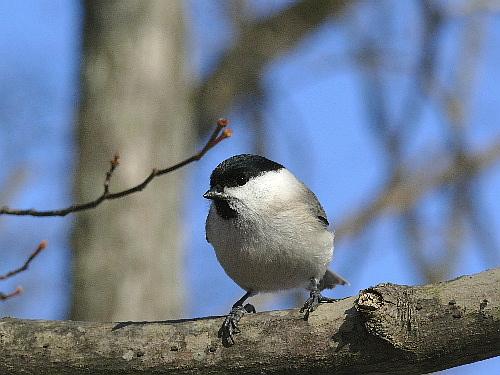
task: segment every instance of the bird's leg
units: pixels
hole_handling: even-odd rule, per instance
[[[310,296],[305,302],[303,306],[300,311],[301,313],[304,312],[304,320],[308,320],[309,314],[315,310],[319,305],[321,303],[329,303],[337,301],[332,298],[326,297],[321,294],[319,287],[319,281],[315,278],[311,278]]]
[[[222,338],[223,344],[226,346],[230,346],[234,344],[234,340],[233,335],[239,333],[240,331],[238,327],[238,324],[240,320],[245,313],[255,313],[256,311],[254,306],[249,303],[243,306],[244,301],[255,294],[253,291],[247,291],[244,296],[237,301],[232,307],[231,311],[229,313],[226,317],[221,327],[218,332],[218,337]]]

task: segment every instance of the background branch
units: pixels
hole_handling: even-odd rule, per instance
[[[482,151],[465,155],[460,159],[455,159],[445,164],[446,156],[433,157],[434,162],[424,162],[422,167],[416,167],[411,170],[402,170],[400,179],[396,182],[390,181],[388,185],[383,187],[377,195],[361,209],[351,215],[336,227],[336,233],[339,237],[356,235],[364,229],[384,212],[390,211],[397,212],[404,212],[409,209],[424,195],[440,187],[455,183],[464,176],[473,177],[495,164],[500,158],[500,141],[496,140]]]
[[[315,31],[329,16],[341,16],[347,7],[355,1],[339,0],[302,0],[274,15],[263,20],[246,23],[241,27],[239,39],[234,42],[232,47],[221,57],[220,62],[213,73],[201,83],[194,93],[193,99],[195,112],[195,121],[201,134],[207,133],[208,129],[206,125],[207,120],[211,123],[220,113],[224,113],[230,108],[233,101],[238,99],[242,94],[252,95],[259,90],[260,83],[265,65],[278,56],[291,50],[309,33]]]
[[[104,323],[69,321],[35,321],[6,318],[0,320],[0,334],[2,345],[1,373],[77,374],[82,373],[105,374],[113,373],[128,374],[146,373],[193,374],[223,374],[235,372],[242,374],[312,373],[317,374],[363,374],[370,373],[393,374],[418,374],[431,372],[500,355],[500,268],[471,276],[465,276],[448,282],[414,287],[384,284],[362,291],[358,297],[350,297],[332,304],[324,304],[305,322],[297,310],[274,311],[245,316],[241,323],[241,332],[234,347],[224,348],[216,335],[222,318],[216,317],[177,321]]]

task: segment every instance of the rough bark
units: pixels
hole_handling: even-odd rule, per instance
[[[245,316],[240,323],[242,332],[238,335],[234,347],[223,347],[216,333],[223,319],[217,317],[180,321],[104,323],[66,321],[34,321],[5,318],[0,320],[0,373],[17,374],[26,373],[49,374],[128,374],[144,373],[193,374],[224,374],[228,373],[249,374],[419,374],[435,371],[500,355],[500,268],[471,276],[465,276],[448,282],[414,287],[384,284],[361,291],[358,297],[350,297],[331,304],[323,304],[310,317],[309,321],[304,321],[297,310],[275,311]]]
[[[89,1],[85,3],[84,58],[82,77],[82,99],[78,131],[78,167],[75,186],[75,202],[87,202],[101,195],[105,172],[115,152],[120,152],[121,163],[114,175],[109,190],[113,192],[133,186],[144,179],[154,168],[162,168],[173,164],[192,154],[195,146],[189,119],[188,86],[184,77],[185,53],[182,0],[129,1]],[[73,240],[75,250],[72,319],[107,321],[125,319],[152,319],[180,317],[182,309],[181,269],[182,263],[179,212],[182,199],[183,172],[175,172],[172,176],[156,180],[142,193],[119,201],[107,202],[94,210],[81,213],[76,218]]]

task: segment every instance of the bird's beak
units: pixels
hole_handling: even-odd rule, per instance
[[[227,195],[225,193],[212,190],[208,190],[203,196],[204,198],[212,200],[217,199],[227,199]]]

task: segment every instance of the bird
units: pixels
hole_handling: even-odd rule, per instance
[[[202,196],[211,201],[205,227],[207,241],[213,246],[218,261],[228,276],[246,292],[232,307],[217,335],[229,346],[235,344],[234,335],[240,332],[238,324],[244,314],[256,312],[254,306],[244,301],[261,292],[276,292],[289,289],[306,288],[310,293],[301,310],[305,320],[322,303],[336,301],[322,295],[321,291],[349,283],[343,277],[327,269],[333,255],[334,234],[328,230],[329,224],[326,213],[314,193],[283,165],[259,155],[243,154],[233,156],[221,162],[210,174],[210,189]]]

